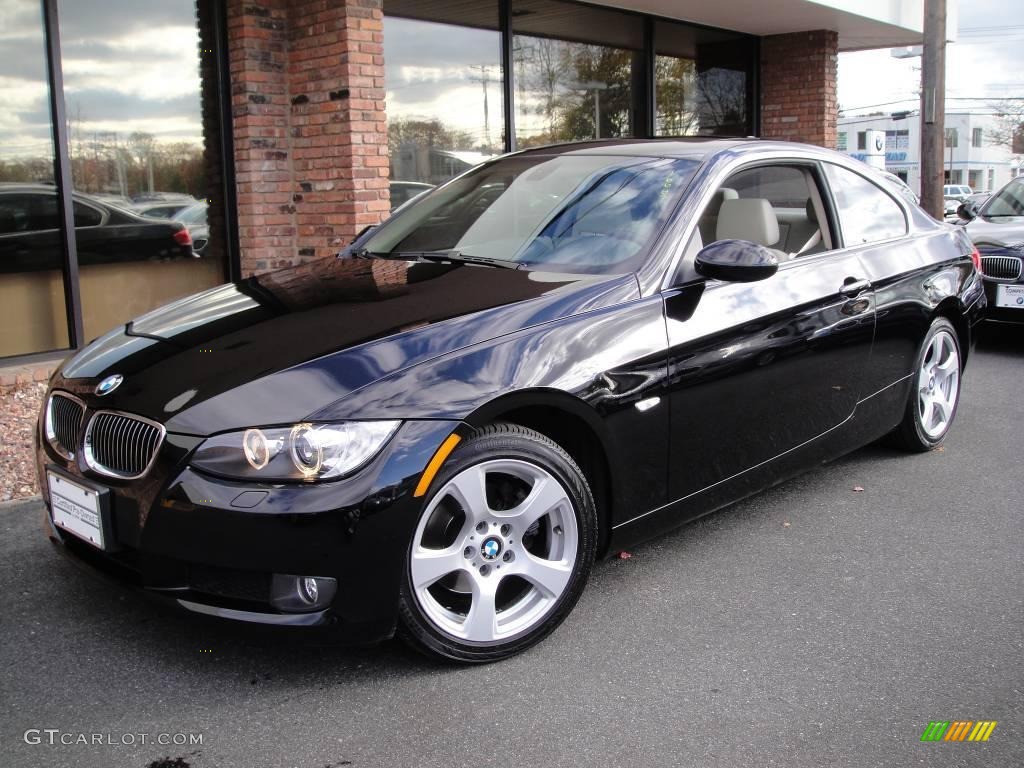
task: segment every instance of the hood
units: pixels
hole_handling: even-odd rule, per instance
[[[979,216],[964,225],[973,242],[977,245],[989,244],[1012,247],[1018,247],[1024,244],[1024,217],[990,218]]]
[[[387,259],[341,259],[330,257],[211,289],[169,304],[99,338],[64,364],[55,383],[80,393],[91,405],[139,414],[164,423],[171,432],[201,435],[251,426],[294,423],[385,376],[440,355],[529,327],[638,297],[636,277],[556,274],[518,269]],[[124,376],[123,384],[102,399],[91,393],[100,379],[115,373]]]

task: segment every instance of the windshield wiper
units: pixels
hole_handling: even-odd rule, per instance
[[[421,260],[435,262],[448,262],[516,269],[522,266],[519,262],[465,254],[456,250],[418,251],[372,252],[365,248],[352,254],[353,256],[365,258],[372,257],[409,260]]]
[[[415,256],[421,259],[438,262],[452,262],[516,269],[520,266],[519,262],[480,256],[475,256],[453,251],[429,252],[416,252]],[[406,256],[409,254],[400,254]]]

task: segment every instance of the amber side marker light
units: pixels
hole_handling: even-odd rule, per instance
[[[426,492],[441,466],[462,438],[458,435],[453,433],[447,437],[434,454],[420,478],[413,495],[417,498],[423,496]]]

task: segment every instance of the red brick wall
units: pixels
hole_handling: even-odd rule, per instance
[[[388,211],[388,166],[384,101],[383,32],[381,0],[228,0],[228,35],[241,264],[244,275],[299,263],[335,252],[365,225],[375,223]]]
[[[770,36],[761,39],[761,137],[805,142],[835,149],[837,129],[837,81],[838,35],[831,31],[813,31]]]

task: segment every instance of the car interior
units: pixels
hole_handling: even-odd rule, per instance
[[[770,249],[781,262],[830,250],[833,246],[828,227],[821,224],[825,219],[819,190],[811,170],[798,166],[761,166],[735,173],[717,190],[698,221],[698,231],[702,246],[724,239],[737,239],[755,242]]]

